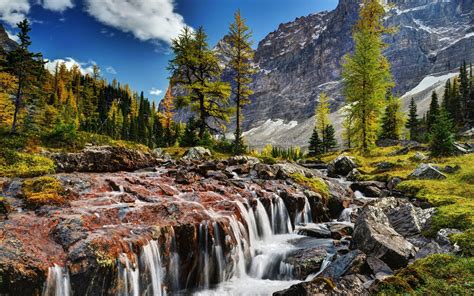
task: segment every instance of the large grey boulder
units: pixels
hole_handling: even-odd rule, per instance
[[[446,179],[446,175],[444,174],[431,164],[420,164],[409,176],[410,179],[436,179],[440,180],[442,179]]]
[[[344,155],[339,155],[336,159],[332,160],[328,165],[327,169],[329,177],[330,176],[335,176],[339,175],[346,176],[355,168],[357,168],[357,164],[354,161],[352,157]]]
[[[207,158],[212,156],[211,151],[208,149],[203,147],[197,146],[198,147],[193,147],[189,149],[183,159],[188,160],[199,160]]]
[[[353,236],[353,241],[356,247],[364,252],[368,255],[378,258],[394,269],[405,266],[408,262],[415,254],[416,248],[396,231],[391,225],[388,217],[384,212],[383,208],[376,203],[368,203],[363,209],[356,221]],[[385,206],[385,210],[393,206],[392,201],[387,199],[380,204]]]
[[[391,209],[387,214],[391,225],[397,232],[405,237],[420,234],[422,230],[426,229],[435,211],[435,208],[422,209],[414,206],[410,203],[403,203],[398,207]]]
[[[323,177],[322,173],[316,170],[313,170],[294,163],[279,163],[272,166],[277,170],[277,174],[278,178],[280,178],[284,179],[290,177],[294,174],[299,174],[304,176],[308,178]]]

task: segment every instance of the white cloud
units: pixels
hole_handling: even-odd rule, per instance
[[[42,3],[43,8],[54,11],[62,12],[67,9],[75,7],[72,0],[43,0]]]
[[[3,21],[11,26],[16,26],[16,22],[17,23],[25,19],[31,8],[30,4],[28,0],[0,0],[0,20]]]
[[[45,64],[45,68],[52,73],[55,73],[56,65],[59,64],[63,63],[67,66],[65,67],[70,70],[74,65],[78,66],[80,71],[83,75],[90,74],[90,76],[93,72],[93,67],[96,63],[94,61],[84,62],[79,62],[70,57],[66,57],[65,59],[60,59],[50,60]]]
[[[161,90],[153,87],[150,91],[149,93],[152,95],[157,96],[159,96],[164,92]]]
[[[107,73],[115,75],[116,73],[117,75],[117,71],[111,66],[107,66],[105,69]]]
[[[174,0],[86,0],[86,9],[88,13],[104,24],[114,27],[123,31],[132,33],[137,38],[143,41],[150,40],[158,40],[170,43],[171,39],[176,37],[185,25],[183,17],[174,11]]]
[[[9,38],[14,41],[18,43],[20,42],[19,37],[15,34],[11,32],[6,29],[5,30]]]

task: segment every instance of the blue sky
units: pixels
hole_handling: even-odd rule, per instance
[[[168,73],[166,67],[170,58],[169,41],[178,34],[183,25],[188,25],[195,28],[203,25],[209,36],[209,42],[212,46],[227,33],[234,12],[239,8],[253,31],[255,45],[269,33],[277,28],[280,23],[291,21],[297,17],[324,10],[331,10],[336,7],[338,0],[158,0],[0,0],[0,20],[11,34],[15,33],[14,23],[26,16],[32,23],[32,51],[41,52],[49,60],[68,61],[68,64],[79,63],[86,73],[94,62],[101,68],[103,76],[110,81],[115,78],[122,83],[129,83],[132,89],[145,92],[148,97],[159,100],[166,90]]]

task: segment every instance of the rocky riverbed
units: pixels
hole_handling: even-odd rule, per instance
[[[59,167],[70,168],[72,162],[80,163],[85,172],[74,172],[70,170],[53,176],[62,186],[63,203],[31,206],[24,199],[24,179],[1,180],[2,194],[9,209],[0,222],[0,293],[12,295],[273,295],[312,295],[320,293],[331,295],[362,295],[376,291],[377,283],[414,259],[432,254],[454,251],[447,236],[451,230],[443,230],[435,240],[425,238],[420,234],[429,224],[433,209],[418,207],[407,199],[390,197],[393,190],[390,184],[367,182],[351,183],[337,176],[349,174],[355,166],[348,158],[340,157],[328,166],[331,177],[326,177],[326,170],[311,169],[291,163],[267,165],[252,157],[235,157],[224,160],[202,159],[207,153],[195,148],[184,160],[172,160],[159,152],[152,155],[129,156],[125,169],[136,169],[132,159],[139,159],[139,167],[146,167],[146,160],[151,158],[150,167],[131,172],[111,172],[110,157],[99,157],[102,149],[94,148],[93,157],[81,154],[55,156]],[[317,192],[310,186],[295,181],[295,173],[306,178],[320,180],[327,190]],[[369,198],[360,192],[378,192],[378,197]],[[101,168],[102,173],[91,172],[94,163]]]

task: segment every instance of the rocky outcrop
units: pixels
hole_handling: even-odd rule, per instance
[[[9,52],[17,48],[18,48],[18,44],[14,41],[10,39],[5,29],[1,23],[0,25],[0,54],[2,49],[6,52]]]
[[[156,165],[158,161],[152,153],[135,149],[129,149],[124,147],[112,146],[88,146],[83,151],[75,153],[48,153],[47,155],[54,160],[57,172],[107,172],[128,171],[132,171]]]
[[[438,179],[438,180],[442,179],[446,179],[446,175],[443,174],[438,168],[431,164],[420,164],[409,176],[410,179]]]
[[[188,150],[183,158],[183,159],[188,160],[199,160],[211,157],[212,155],[210,150],[206,148],[202,147],[193,147]]]

